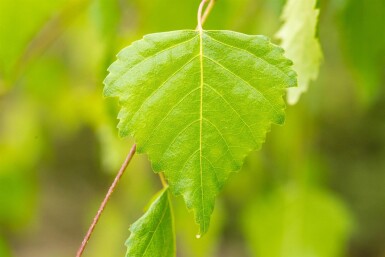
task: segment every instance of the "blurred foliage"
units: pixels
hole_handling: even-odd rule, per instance
[[[0,18],[0,42],[1,40],[0,56],[1,70],[3,74],[7,74],[12,71],[18,60],[31,39],[44,23],[48,19],[63,7],[64,1],[42,1],[37,4],[36,1],[30,0],[18,0],[14,1],[7,0],[1,1],[0,6],[1,13]]]
[[[147,33],[196,27],[197,0],[79,0],[61,1],[1,0],[0,5],[0,256],[58,257],[73,256],[110,182],[133,143],[132,139],[118,139],[116,127],[117,102],[102,98],[102,84],[107,68],[119,50]],[[319,35],[325,58],[318,79],[296,106],[288,107],[285,127],[274,126],[262,150],[249,156],[240,172],[232,176],[218,200],[214,212],[212,225],[207,235],[199,240],[195,238],[197,228],[180,197],[174,199],[179,257],[219,256],[286,256],[292,253],[312,252],[312,256],[385,257],[385,51],[384,0],[340,0],[319,1],[320,11]],[[152,172],[146,156],[138,155],[130,165],[95,231],[84,256],[125,256],[124,240],[129,236],[128,228],[141,214],[151,196],[161,188],[159,180]],[[272,38],[281,24],[279,19],[284,0],[219,0],[206,24],[206,29],[229,29],[252,34],[264,34]],[[274,251],[283,250],[287,252],[274,255]]]
[[[350,219],[341,203],[325,192],[313,188],[309,188],[292,183],[263,196],[252,204],[252,208],[246,209],[246,214],[243,219],[246,234],[251,243],[252,250],[255,252],[255,256],[288,257],[305,256],[336,257],[341,256],[342,250],[346,242],[347,229],[349,228]]]
[[[358,95],[363,104],[369,104],[374,101],[378,100],[381,95],[384,78],[385,66],[385,14],[384,16],[385,5],[385,1],[374,1],[369,4],[363,0],[352,0],[347,2],[342,14],[341,24],[343,37],[342,41],[346,46],[344,49],[346,56],[351,63],[349,64],[354,72],[354,79],[358,81]]]

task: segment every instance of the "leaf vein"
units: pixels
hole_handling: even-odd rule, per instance
[[[220,67],[232,75],[238,78],[261,96],[272,108],[274,112],[278,115],[279,115],[279,112],[274,105],[275,104],[272,104],[270,100],[265,97],[263,93],[256,88],[254,87],[247,81],[220,63],[207,56],[204,56],[204,57]]]
[[[143,107],[158,91],[171,79],[175,76],[179,74],[182,70],[196,58],[200,55],[196,55],[180,67],[172,74],[158,87],[146,98],[138,109],[139,110],[135,111],[132,119],[132,122],[134,122],[137,115],[139,115],[139,113]]]
[[[202,119],[206,120],[212,127],[214,127],[225,143],[228,151],[229,147],[229,145],[227,141],[224,137],[223,135],[217,126],[210,121],[209,119],[205,118]],[[232,154],[230,151],[231,158],[233,158]]]
[[[290,78],[283,70],[271,63],[261,57],[258,56],[252,52],[248,51],[248,50],[237,47],[223,42],[216,39],[211,36],[207,33],[206,32],[206,36],[207,36],[212,40],[217,42],[225,46],[227,46],[236,49],[240,50],[249,54],[260,60],[277,70],[285,77],[290,80]]]
[[[185,99],[194,92],[200,88],[198,87],[192,90],[188,93],[175,104],[156,126],[152,131],[148,137],[147,136],[147,140],[143,143],[143,146],[145,146],[153,135],[155,134],[160,126],[167,118],[176,107]]]
[[[154,236],[156,232],[159,227],[160,223],[161,224],[167,210],[167,205],[169,204],[167,204],[164,209],[162,215],[162,216],[157,225],[155,228],[154,232],[153,232],[145,249],[143,253],[143,255],[144,257],[146,253]],[[164,193],[166,193],[165,191]]]
[[[168,152],[168,151],[170,148],[174,143],[179,136],[186,130],[195,123],[201,120],[197,119],[190,123],[175,136],[172,141],[168,146],[166,150],[165,149],[164,153]],[[162,160],[167,156],[165,155],[164,155],[160,162],[164,161]]]
[[[241,116],[239,112],[232,106],[228,100],[224,98],[222,94],[221,94],[215,89],[208,84],[206,84],[208,88],[209,88],[215,93],[222,98],[225,102],[236,114],[247,128],[249,131],[255,144],[257,143],[257,142],[252,131],[250,127],[244,120]]]
[[[118,79],[123,77],[124,76],[130,71],[136,67],[140,65],[144,62],[150,59],[155,57],[160,54],[168,50],[170,50],[184,44],[189,42],[195,39],[198,36],[195,36],[187,40],[171,46],[167,48],[160,50],[162,51],[157,52],[152,55],[145,58],[134,65],[126,70],[125,71],[114,79],[109,82],[110,84],[114,84]],[[128,65],[131,65],[129,62]]]

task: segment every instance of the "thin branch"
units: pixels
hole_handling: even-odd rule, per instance
[[[197,26],[197,30],[201,31],[202,29],[202,15],[203,9],[205,5],[208,0],[202,0],[199,6],[197,15],[197,19],[198,23]]]
[[[209,4],[202,15],[203,9],[205,5],[209,0],[202,0],[199,6],[198,11],[198,15],[197,13],[198,19],[198,24],[196,29],[198,30],[202,30],[202,27],[205,22],[207,19],[213,8],[215,4],[216,0],[210,0]]]
[[[81,257],[84,250],[99,219],[103,211],[119,181],[130,162],[134,155],[136,151],[136,144],[134,144],[131,149],[120,169],[118,173],[110,187],[96,214],[90,227],[89,228],[87,233],[83,240],[81,245],[77,253],[76,257]]]
[[[209,4],[205,10],[205,11],[202,17],[201,24],[203,25],[207,19],[213,8],[215,4],[216,0],[211,0]]]
[[[159,176],[163,187],[166,188],[168,185],[163,173],[161,172],[160,171]]]

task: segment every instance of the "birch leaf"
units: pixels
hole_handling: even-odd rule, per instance
[[[316,31],[319,13],[319,9],[316,9],[316,0],[287,0],[282,17],[284,24],[278,32],[276,36],[282,40],[281,46],[285,49],[287,57],[291,59],[294,64],[293,68],[298,74],[298,87],[288,89],[287,99],[289,104],[293,104],[297,103],[302,93],[306,92],[310,81],[315,80],[318,76],[319,68],[322,58],[322,52],[319,41],[316,36]]]
[[[131,234],[126,242],[127,250],[126,257],[175,257],[175,237],[172,213],[169,198],[168,187],[159,192],[157,196],[145,214],[130,227]]]
[[[260,148],[272,123],[280,124],[284,123],[284,111],[285,105],[282,97],[287,87],[296,86],[296,74],[291,68],[292,62],[284,57],[282,48],[274,45],[264,36],[252,36],[230,31],[209,31],[183,30],[148,35],[119,52],[117,61],[109,67],[110,72],[105,81],[104,95],[108,97],[118,97],[121,105],[119,129],[121,136],[133,135],[137,143],[138,152],[148,154],[155,172],[163,171],[174,194],[183,196],[188,208],[194,210],[196,222],[200,225],[199,237],[207,231],[216,196],[222,188],[230,173],[240,169],[244,159],[250,151]]]

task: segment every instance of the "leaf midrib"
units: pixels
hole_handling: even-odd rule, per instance
[[[166,213],[168,207],[167,204],[169,203],[167,203],[162,213],[162,216],[157,225],[153,233],[150,238],[148,243],[143,253],[143,255],[144,257],[150,245],[152,240],[158,229],[163,220]],[[168,192],[165,192],[167,191],[163,192],[163,194]],[[160,197],[164,197],[163,195]]]
[[[201,27],[199,31],[200,57],[200,72],[201,70],[200,79],[200,89],[201,87],[200,94],[200,152],[200,177],[201,197],[202,213],[203,217],[202,222],[203,220],[203,232],[204,234],[206,230],[204,218],[205,216],[205,212],[203,196],[204,195],[203,182],[203,177],[202,156],[202,145],[203,125],[203,92],[204,80],[203,73],[204,75],[203,64],[203,56],[204,58],[203,51],[203,31]]]

